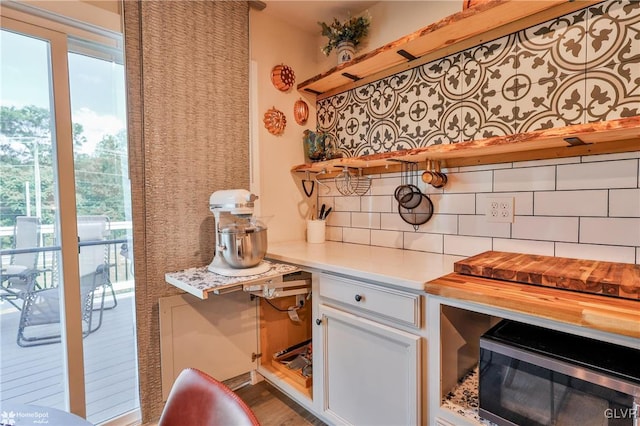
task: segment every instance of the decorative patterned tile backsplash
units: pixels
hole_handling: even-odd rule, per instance
[[[319,128],[335,135],[345,156],[354,156],[463,141],[638,115],[640,111],[640,2],[626,0],[604,2],[516,33],[319,101],[317,111]],[[499,250],[634,263],[640,263],[640,144],[636,152],[446,169],[450,181],[442,190],[427,186],[420,180],[419,185],[432,199],[435,213],[429,221],[415,230],[401,219],[393,192],[402,180],[398,174],[374,175],[370,191],[364,197],[344,197],[333,187],[329,193],[320,191],[319,202],[334,208],[327,227],[328,240],[468,256],[487,250]],[[489,196],[514,196],[515,219],[513,223],[490,223],[483,214]]]
[[[340,148],[348,157],[439,144],[445,144],[550,128],[640,115],[640,2],[625,0],[604,2],[544,23],[319,101],[317,105],[318,129],[334,134],[339,142]]]

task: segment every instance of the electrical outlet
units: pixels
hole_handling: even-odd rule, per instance
[[[492,222],[513,223],[514,217],[514,197],[487,197],[485,216],[488,222]]]

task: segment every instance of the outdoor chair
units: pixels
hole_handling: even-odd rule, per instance
[[[80,292],[81,301],[83,336],[85,337],[99,329],[102,324],[104,310],[114,308],[117,304],[115,292],[109,278],[109,272],[110,266],[106,254],[109,248],[102,242],[108,234],[109,220],[107,216],[80,216],[78,220],[79,252]],[[61,333],[60,322],[59,287],[42,289],[34,288],[26,294],[19,325],[17,340],[18,345],[26,347],[60,342]],[[114,302],[110,307],[105,308],[105,300],[109,288]],[[97,310],[97,318],[93,313]]]
[[[92,216],[80,216],[77,218],[78,224],[78,235],[81,247],[80,248],[79,265],[81,277],[100,271],[100,274],[94,276],[97,280],[95,284],[103,292],[110,291],[112,299],[111,306],[104,306],[104,293],[102,296],[102,303],[99,309],[102,310],[114,309],[117,305],[117,300],[115,291],[109,275],[110,261],[110,254],[109,245],[101,242],[109,238],[111,231],[109,217],[102,215],[96,215]]]
[[[13,246],[13,250],[24,250],[24,252],[14,253],[11,257],[10,264],[2,269],[0,273],[0,300],[9,302],[20,311],[22,308],[24,296],[28,290],[29,291],[36,286],[35,280],[38,274],[43,271],[37,269],[37,265],[39,254],[37,248],[40,244],[40,219],[37,217],[25,216],[18,216],[14,225]]]

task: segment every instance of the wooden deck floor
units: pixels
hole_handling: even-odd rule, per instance
[[[119,305],[114,309],[104,311],[102,327],[84,339],[85,378],[87,413],[88,420],[93,423],[99,423],[139,407],[138,392],[133,293],[121,293],[117,295]],[[64,392],[62,376],[62,348],[60,343],[24,348],[17,345],[16,336],[20,313],[6,302],[0,306],[0,400],[26,404],[33,404],[64,409]]]

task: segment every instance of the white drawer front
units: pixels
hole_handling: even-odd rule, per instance
[[[419,295],[344,278],[330,275],[322,274],[320,278],[319,292],[321,297],[334,300],[338,302],[352,306],[362,310],[420,328],[420,299]]]

